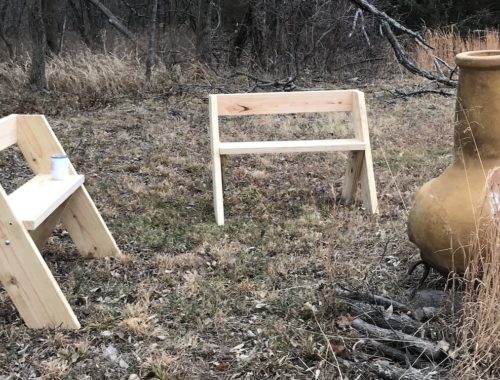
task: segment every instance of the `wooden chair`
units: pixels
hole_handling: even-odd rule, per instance
[[[378,213],[378,209],[368,127],[364,96],[363,92],[355,90],[340,90],[338,91],[321,91],[274,93],[229,94],[209,95],[210,130],[215,219],[218,225],[224,225],[222,162],[225,155],[274,153],[350,151],[350,155],[341,197],[347,202],[351,202],[357,191],[358,182],[361,186],[362,196],[365,206],[370,213]],[[219,132],[219,116],[233,116],[322,112],[336,112],[345,111],[351,112],[354,138],[350,139],[278,141],[226,142],[221,142]]]
[[[65,154],[63,149],[44,116],[40,115],[11,115],[0,120],[0,151],[16,143],[35,176],[25,184],[8,196],[0,185],[0,280],[26,324],[32,328],[61,327],[71,329],[79,329],[80,325],[74,313],[40,253],[39,248],[46,243],[57,223],[61,221],[82,255],[94,257],[117,256],[122,255],[113,238],[83,184],[84,176],[78,175],[70,163],[69,168],[69,176],[64,180],[52,180],[50,176],[51,154]]]

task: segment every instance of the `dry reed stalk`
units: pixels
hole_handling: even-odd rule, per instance
[[[460,358],[454,372],[461,379],[500,379],[500,321],[498,317],[500,313],[500,214],[497,209],[495,214],[483,237],[476,236],[474,244],[476,254],[472,257],[464,275],[466,286],[463,302],[462,321],[459,333],[461,344],[458,351]],[[489,184],[495,172],[489,176],[488,182]]]

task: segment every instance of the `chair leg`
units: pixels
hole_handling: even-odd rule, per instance
[[[90,196],[84,186],[81,186],[70,198],[67,206],[63,212],[61,217],[61,221],[63,225],[68,231],[77,248],[81,255],[89,257],[122,256],[122,254]]]
[[[364,151],[354,151],[350,152],[350,156],[348,162],[344,181],[343,186],[341,198],[346,204],[350,203],[354,200],[357,190],[357,186],[360,179],[361,174],[365,156]]]
[[[26,324],[32,328],[40,328],[61,327],[69,329],[79,329],[80,325],[74,313],[28,232],[20,222],[15,219],[14,215],[7,202],[7,197],[4,191],[0,188],[0,280]]]

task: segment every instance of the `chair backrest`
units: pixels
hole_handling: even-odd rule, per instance
[[[302,113],[352,111],[354,97],[358,91],[354,90],[340,90],[336,91],[317,91],[299,92],[265,93],[233,94],[210,95],[211,99],[216,101],[217,105],[217,112],[218,116],[235,116],[273,114]]]

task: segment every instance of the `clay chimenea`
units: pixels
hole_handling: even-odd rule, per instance
[[[486,179],[490,170],[500,166],[500,50],[494,51],[474,51],[461,53],[456,56],[456,62],[460,69],[456,106],[454,137],[454,162],[438,177],[428,182],[418,191],[409,215],[408,228],[409,238],[420,248],[422,261],[444,274],[452,272],[464,273],[469,256],[478,252],[471,248],[472,237],[482,235],[491,220],[491,207],[485,189]]]

